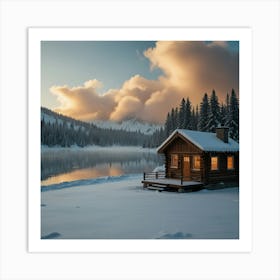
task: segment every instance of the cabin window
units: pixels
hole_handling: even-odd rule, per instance
[[[178,168],[178,155],[176,154],[172,154],[171,157],[171,168]]]
[[[200,156],[193,156],[193,170],[200,170]]]
[[[218,157],[216,156],[212,157],[211,158],[211,170],[218,170]]]
[[[234,156],[227,156],[227,169],[234,169]]]

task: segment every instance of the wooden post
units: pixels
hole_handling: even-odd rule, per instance
[[[143,179],[144,181],[146,177],[146,173],[144,171],[143,175]]]
[[[181,176],[181,185],[183,185],[183,176]]]
[[[158,172],[156,172],[156,179],[158,179]]]

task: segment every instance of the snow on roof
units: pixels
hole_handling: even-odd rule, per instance
[[[235,141],[229,137],[228,139],[228,143],[223,142],[223,141],[218,138],[217,139],[216,133],[205,132],[197,131],[182,129],[177,129],[158,147],[157,151],[161,150],[177,132],[179,134],[191,142],[199,148],[204,151],[228,152],[234,152],[239,151],[239,144]]]

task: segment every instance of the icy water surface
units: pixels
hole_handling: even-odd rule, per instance
[[[155,167],[163,164],[163,159],[155,151],[136,147],[135,148],[131,147],[125,148],[121,147],[121,148],[83,149],[56,149],[58,148],[42,150],[41,155],[41,186],[46,186],[65,182],[109,176],[119,176],[125,174],[130,174],[141,173],[147,171],[152,171]]]

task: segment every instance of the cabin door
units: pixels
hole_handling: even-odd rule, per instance
[[[188,156],[184,156],[183,159],[183,174],[184,180],[189,180],[190,178],[190,157]]]

